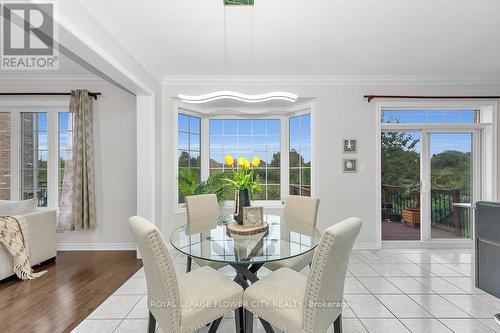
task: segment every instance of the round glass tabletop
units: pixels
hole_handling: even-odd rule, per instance
[[[191,257],[215,262],[238,263],[263,263],[281,260],[295,257],[313,250],[320,240],[321,234],[317,229],[310,225],[290,218],[286,218],[276,215],[264,215],[264,220],[268,225],[268,230],[254,235],[241,235],[233,234],[226,225],[233,222],[232,216],[222,216],[210,226],[188,228],[186,224],[173,231],[170,240],[172,245],[179,251]]]

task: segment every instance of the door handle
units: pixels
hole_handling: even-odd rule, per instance
[[[424,180],[422,180],[421,183],[421,190],[424,194],[425,193],[429,192],[430,188],[430,183],[428,181]]]

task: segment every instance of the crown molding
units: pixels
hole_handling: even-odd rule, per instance
[[[165,76],[162,81],[163,85],[172,86],[180,85],[191,86],[199,86],[197,85],[211,86],[268,85],[287,86],[285,85],[302,86],[351,86],[355,85],[370,86],[388,86],[395,85],[418,86],[492,86],[500,86],[500,77],[472,78],[464,78],[456,77],[444,78],[416,76],[227,76],[229,77],[215,75],[211,76],[173,76]]]
[[[108,82],[96,76],[90,75],[59,75],[41,74],[37,73],[37,74],[28,75],[10,74],[2,74],[0,77],[0,85],[48,85],[109,85]]]
[[[141,51],[136,47],[134,42],[125,34],[118,27],[107,10],[98,1],[90,0],[78,0],[80,3],[102,26],[133,58],[140,63],[141,66],[154,78],[161,83],[162,81],[162,74],[164,71],[158,63],[150,56],[146,53]]]

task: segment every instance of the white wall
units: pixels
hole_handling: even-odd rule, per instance
[[[86,84],[68,85],[53,85],[45,86],[24,84],[15,86],[9,85],[0,85],[0,92],[68,92],[72,89],[85,88],[91,91],[98,91],[103,94],[94,103],[94,120],[95,150],[97,230],[69,232],[57,235],[58,248],[63,249],[135,249],[134,242],[129,232],[127,221],[128,217],[136,214],[136,97],[110,85],[106,84],[90,85]],[[65,98],[69,102],[69,97],[55,97],[60,99]]]
[[[347,217],[356,216],[362,218],[364,224],[357,241],[357,248],[376,247],[379,239],[377,227],[376,214],[379,208],[376,204],[376,197],[379,190],[376,187],[376,158],[377,154],[376,143],[376,109],[375,102],[369,103],[362,96],[366,94],[417,95],[498,95],[500,87],[488,86],[465,86],[461,85],[451,86],[387,85],[331,85],[253,86],[230,86],[233,90],[256,93],[280,90],[293,92],[302,97],[314,97],[316,105],[314,122],[315,142],[315,159],[317,187],[314,194],[321,199],[318,227],[323,229]],[[185,222],[185,214],[174,214],[175,182],[173,175],[176,163],[173,148],[173,119],[174,113],[172,100],[178,93],[195,94],[204,93],[225,88],[220,86],[191,85],[163,85],[162,141],[163,145],[161,158],[162,164],[162,230],[166,236],[177,226]],[[341,142],[342,138],[358,138],[359,152],[356,156],[359,164],[359,174],[346,174],[342,172],[342,161]]]

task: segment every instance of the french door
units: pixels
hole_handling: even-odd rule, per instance
[[[478,199],[480,191],[480,129],[446,128],[432,128],[426,129],[413,127],[382,131],[382,240],[421,241],[468,240],[472,238],[472,203]]]

